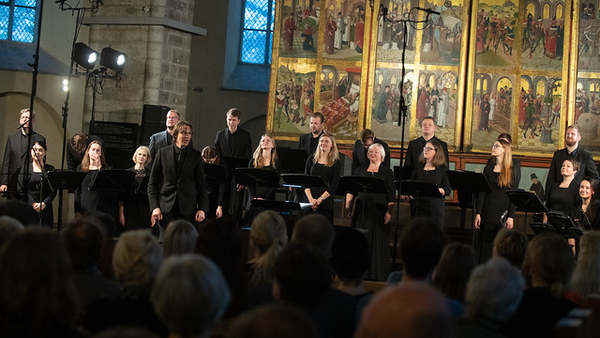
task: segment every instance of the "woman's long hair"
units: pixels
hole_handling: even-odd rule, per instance
[[[337,146],[334,135],[330,133],[324,133],[319,139],[319,144],[322,137],[327,137],[331,140],[332,144],[332,148],[327,155],[327,160],[325,166],[330,167],[334,165],[337,160],[339,160],[339,154]],[[317,163],[320,157],[323,153],[320,147],[318,145],[313,157],[313,163]]]
[[[447,166],[445,155],[442,146],[438,141],[434,140],[430,140],[425,143],[427,145],[428,143],[432,145],[435,149],[436,153],[432,159],[431,162],[432,165],[437,168],[439,166]],[[423,152],[422,151],[418,159],[419,163],[426,163]]]
[[[500,188],[511,188],[513,181],[513,162],[511,144],[502,139],[501,140],[497,140],[505,150],[503,156],[500,174],[498,180],[498,184]],[[493,157],[494,164],[497,158]]]
[[[260,278],[257,282],[272,282],[274,275],[274,264],[277,257],[287,243],[287,228],[284,219],[277,213],[270,210],[262,212],[255,217],[252,223],[252,229],[250,234],[250,238],[254,244],[257,251],[255,258],[250,262],[254,264]]]
[[[253,155],[253,164],[254,168],[258,168],[259,169],[265,167],[263,163],[264,163],[264,159],[262,151],[260,141],[259,144],[255,151]],[[271,140],[273,144],[273,148],[271,150],[271,154],[270,165],[274,168],[276,168],[276,161],[278,156],[277,156],[275,140],[272,136],[268,134],[265,134],[261,136],[261,140],[265,137],[269,137]]]
[[[92,145],[96,144],[100,146],[101,152],[100,158],[101,164],[101,168],[105,169],[109,167],[106,163],[104,155],[104,151],[100,142],[96,141],[91,141],[93,142],[90,142],[86,149],[82,160],[81,167],[82,171],[84,172],[88,172],[90,164],[89,151]]]

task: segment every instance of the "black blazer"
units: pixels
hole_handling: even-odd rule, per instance
[[[590,177],[599,180],[600,178],[596,165],[591,154],[579,147],[575,151],[574,158],[580,165],[579,170],[576,172],[574,180],[580,182],[585,177]],[[545,187],[546,193],[546,201],[548,198],[549,191],[553,184],[562,182],[561,168],[563,162],[567,159],[572,157],[568,152],[566,147],[555,152],[552,159]]]
[[[26,154],[31,161],[29,148],[23,152],[22,142],[28,142],[27,138],[22,137],[21,128],[18,131],[8,136],[4,155],[1,179],[0,180],[1,184],[8,184],[10,178],[23,164]],[[38,141],[46,142],[45,137],[32,130],[31,139],[31,145]]]
[[[311,145],[312,133],[306,133],[308,134],[301,135],[299,138],[298,145],[298,149],[303,150],[304,150],[308,153],[309,157],[316,151],[316,147],[318,147],[318,142],[314,143],[317,145],[315,147],[311,147]],[[324,134],[323,130],[316,139],[320,138],[320,136]]]
[[[238,141],[234,144],[230,144],[229,139],[229,130],[230,129],[226,128],[217,132],[214,143],[221,156],[229,157],[244,158],[252,158],[252,145],[250,133],[240,128],[237,129],[235,133],[237,137],[239,137]]]
[[[367,166],[371,163],[365,154],[364,147],[361,140],[357,140],[354,145],[352,156],[352,172],[354,172],[358,167],[363,166]],[[389,168],[390,166],[390,160],[391,156],[389,147],[387,143],[377,138],[375,138],[373,143],[377,143],[382,145],[384,149],[385,153],[385,158],[383,162],[384,165]]]
[[[404,164],[405,167],[410,167],[416,165],[419,157],[423,151],[423,148],[427,142],[422,135],[421,137],[418,138],[409,142]],[[444,152],[446,160],[446,166],[449,167],[449,159],[447,143],[441,140],[434,135],[430,140],[434,140],[440,143]]]
[[[149,146],[150,152],[152,159],[154,159],[158,150],[164,147],[168,146],[172,144],[172,136],[168,132],[166,128],[165,130],[154,134],[150,137],[150,141]],[[188,147],[193,149],[193,142],[191,139]]]
[[[178,203],[179,209],[182,215],[191,216],[195,214],[197,210],[202,210],[206,213],[208,210],[208,198],[204,174],[204,168],[200,152],[193,149],[188,149],[182,169],[178,176],[177,172],[176,159],[175,159],[173,146],[165,147],[158,150],[150,176],[148,186],[148,194],[150,209],[160,208],[162,213],[167,213],[171,211],[176,200]]]

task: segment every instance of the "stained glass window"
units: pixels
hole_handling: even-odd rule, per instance
[[[275,0],[246,0],[244,10],[243,27],[241,48],[240,59],[242,63],[257,64],[270,64],[271,60],[271,53],[273,36],[274,22]]]
[[[37,10],[37,0],[0,0],[0,40],[6,40],[30,43],[34,41]]]

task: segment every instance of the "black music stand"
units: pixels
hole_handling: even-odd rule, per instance
[[[127,193],[135,176],[135,171],[116,169],[107,169],[98,171],[90,186],[90,190],[95,191],[109,193]]]
[[[447,175],[453,190],[457,191],[459,202],[462,208],[466,209],[470,206],[472,208],[471,239],[471,243],[474,248],[477,248],[478,253],[478,257],[480,257],[481,245],[475,246],[476,238],[475,234],[476,230],[474,226],[475,223],[476,211],[479,193],[484,193],[491,192],[491,188],[487,179],[483,173],[479,173],[468,171],[452,171],[447,171]]]
[[[250,158],[246,158],[230,157],[224,156],[220,158],[222,159],[220,160],[224,161],[227,166],[227,168],[233,169],[242,168],[247,168],[250,161]],[[231,174],[235,173],[232,169]]]
[[[204,168],[204,172],[206,180],[210,180],[220,184],[223,184],[227,182],[227,176],[226,169],[224,166],[215,164],[203,163]]]
[[[529,191],[521,190],[508,190],[506,192],[511,202],[516,206],[517,210],[525,212],[525,223],[527,223],[527,215],[529,211],[536,213],[541,212],[547,213],[549,210],[539,198],[535,193]]]
[[[279,161],[281,165],[281,171],[284,173],[303,173],[305,170],[306,163],[308,156],[307,150],[296,149],[284,147],[278,147],[277,150]]]
[[[236,223],[240,221],[242,212],[243,194],[242,192],[237,191],[236,182],[234,177],[236,168],[247,168],[250,158],[242,158],[234,157],[222,156],[220,161],[224,162],[226,167],[228,171],[227,180],[229,187],[229,208],[228,213],[232,214],[234,219]]]
[[[418,214],[419,206],[419,201],[418,203],[420,197],[444,197],[441,193],[440,195],[439,187],[435,184],[425,182],[421,181],[411,180],[403,180],[400,184],[401,190],[404,195],[413,196],[415,201],[415,207],[416,211],[415,214]]]
[[[258,187],[271,188],[278,188],[280,185],[280,179],[279,174],[275,171],[270,170],[266,169],[248,168],[236,168],[235,171],[235,177],[237,184],[254,188],[254,195],[258,194]],[[250,222],[254,218],[250,217]],[[250,202],[250,207],[252,207],[252,203]]]
[[[579,239],[583,235],[583,231],[578,227],[576,226],[571,218],[561,212],[555,212],[551,211],[546,214],[548,218],[548,223],[552,225],[556,230],[559,234],[563,235],[565,239],[570,238],[574,238]]]
[[[320,176],[313,175],[297,174],[284,174],[280,176],[283,180],[283,186],[292,187],[295,193],[295,189],[300,189],[300,192],[304,190],[301,188],[327,188],[327,185]],[[297,196],[293,196],[292,200],[297,200]]]
[[[379,194],[387,194],[387,191],[384,178],[359,176],[345,176],[340,179],[336,194],[341,195],[348,193],[355,195],[362,192],[364,194],[368,193]],[[369,261],[369,275],[370,273],[373,252],[374,232],[372,229],[370,232]],[[362,206],[361,223],[364,224],[365,210],[366,203],[362,202]]]
[[[62,181],[62,188],[68,190],[69,193],[73,193],[76,190],[80,188],[81,184],[84,179],[86,174],[82,172],[66,170],[56,170],[48,173],[49,181],[53,187],[57,187],[61,186],[60,182]]]

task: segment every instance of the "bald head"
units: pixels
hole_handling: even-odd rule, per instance
[[[440,338],[451,337],[453,331],[451,315],[447,305],[447,301],[441,293],[431,286],[416,287],[391,287],[377,294],[365,309],[362,316],[360,324],[355,337],[360,338],[377,338],[390,337],[419,338],[423,337],[434,338]]]

